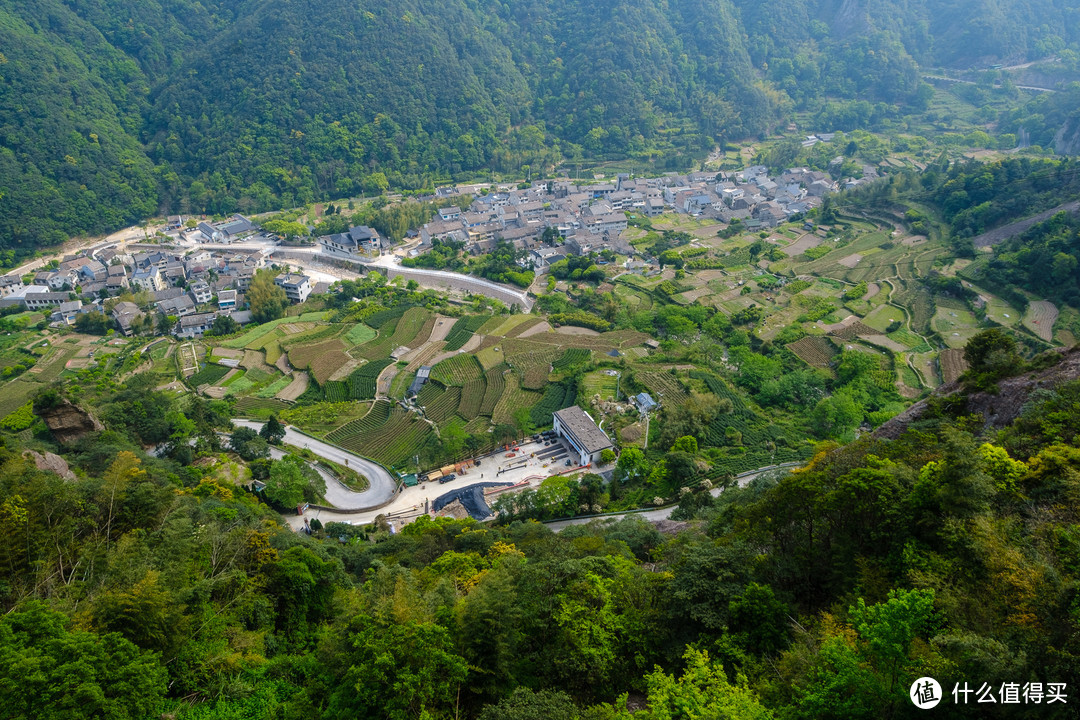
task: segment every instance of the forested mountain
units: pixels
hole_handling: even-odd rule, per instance
[[[28,248],[55,242],[66,234],[102,232],[158,212],[261,210],[393,185],[412,189],[481,169],[520,174],[524,166],[549,167],[564,158],[640,157],[670,167],[683,166],[717,142],[752,136],[776,126],[793,107],[824,112],[822,121],[842,129],[926,100],[916,66],[1033,59],[1076,47],[1077,9],[1047,0],[972,3],[936,0],[889,3],[854,1],[644,0],[527,0],[511,3],[398,0],[301,2],[296,0],[0,0],[0,247]],[[854,114],[825,103],[856,98],[866,106]]]

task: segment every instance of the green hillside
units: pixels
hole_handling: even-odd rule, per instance
[[[464,0],[432,4],[411,0],[303,3],[280,0],[87,0],[1,0],[0,10],[0,248],[25,252],[72,234],[105,232],[159,213],[259,211],[394,187],[419,188],[488,170],[517,176],[562,164],[626,158],[654,170],[688,168],[719,143],[763,134],[784,125],[794,111],[811,113],[815,125],[841,130],[892,121],[926,106],[931,89],[919,80],[919,66],[969,68],[1058,56],[1066,68],[1076,65],[1076,10],[1054,2],[846,4],[820,1],[750,3],[743,0],[625,1],[538,0],[486,5]],[[1056,131],[1048,112],[1044,126],[1027,122],[1043,142]]]

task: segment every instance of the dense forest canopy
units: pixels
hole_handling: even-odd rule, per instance
[[[157,213],[259,211],[393,187],[419,188],[481,170],[518,174],[568,160],[634,157],[663,168],[684,168],[719,142],[754,136],[777,126],[793,108],[809,110],[832,129],[847,129],[925,102],[928,88],[920,82],[916,64],[957,66],[1070,55],[1077,41],[1077,9],[1044,0],[1002,3],[930,2],[856,4],[819,0],[757,3],[717,0],[582,3],[578,0],[531,0],[483,5],[465,0],[428,4],[411,0],[307,3],[282,0],[86,0],[0,1],[0,158],[0,248],[28,251],[78,233],[100,233]],[[1048,107],[1045,123],[1025,121],[1043,137],[1061,111]]]

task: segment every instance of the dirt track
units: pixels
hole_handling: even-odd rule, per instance
[[[1036,224],[1046,220],[1059,212],[1066,211],[1076,214],[1080,209],[1080,200],[1061,205],[1028,218],[1000,227],[977,236],[973,240],[973,245],[977,248],[991,247],[1009,238],[1019,234]]]

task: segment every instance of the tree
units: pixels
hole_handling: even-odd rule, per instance
[[[841,439],[848,438],[859,424],[863,417],[863,410],[848,393],[841,392],[830,397],[824,398],[818,402],[811,414],[811,424],[817,434],[823,438]]]
[[[283,288],[273,283],[277,273],[270,270],[257,270],[251,282],[247,293],[247,297],[253,317],[256,322],[263,323],[282,317],[288,304],[288,299]]]
[[[970,339],[964,348],[964,358],[968,365],[971,373],[996,378],[1019,369],[1022,362],[1014,339],[1001,328],[991,328],[980,332]]]
[[[271,466],[269,476],[266,482],[265,492],[267,499],[282,507],[291,508],[300,504],[304,498],[304,491],[308,483],[297,463],[287,459],[273,462]]]
[[[697,439],[692,436],[685,436],[678,438],[672,446],[671,450],[692,454],[697,454],[698,450],[698,444]]]
[[[360,616],[355,622],[355,629],[350,635],[351,648],[342,660],[348,664],[344,682],[332,696],[325,717],[332,718],[378,717],[387,720],[413,720],[418,717],[439,720],[451,718],[460,687],[467,677],[468,667],[464,659],[455,653],[453,639],[445,628],[435,624],[414,621],[383,623],[367,616]]]
[[[152,653],[143,651],[117,633],[98,635],[81,630],[72,630],[66,617],[47,608],[43,602],[33,601],[0,619],[0,694],[4,699],[4,717],[22,720],[49,720],[74,717],[93,717],[108,720],[124,720],[151,717],[160,713],[167,675]]]
[[[285,428],[278,419],[275,414],[271,414],[268,420],[259,431],[259,435],[270,444],[279,444],[284,439],[286,432]]]
[[[609,448],[604,448],[601,452],[600,460],[601,464],[606,465],[616,460],[616,455],[614,451]]]
[[[75,327],[78,332],[89,334],[104,335],[109,329],[111,325],[110,319],[103,313],[99,311],[92,311],[84,313],[78,314],[75,319]]]
[[[229,441],[229,447],[243,459],[249,461],[268,457],[269,453],[268,443],[253,429],[246,427],[238,427],[233,432]]]
[[[481,714],[477,720],[575,720],[580,717],[578,710],[570,696],[560,691],[543,690],[535,692],[525,687],[517,687],[510,696],[497,704],[488,706]]]
[[[129,451],[123,451],[118,454],[115,460],[103,476],[102,499],[108,505],[108,512],[105,535],[107,539],[111,534],[111,529],[117,501],[123,498],[129,485],[146,477],[146,473],[141,467],[141,462],[135,454]]]
[[[211,328],[205,334],[209,336],[223,336],[230,335],[239,331],[240,327],[239,323],[229,315],[224,314],[220,314],[216,316]]]
[[[159,334],[166,335],[171,334],[178,320],[176,316],[167,315],[163,313],[159,313],[157,317],[157,330]]]
[[[616,465],[615,474],[615,480],[619,482],[623,482],[644,477],[648,474],[650,465],[641,449],[635,447],[631,447],[623,450]]]
[[[745,676],[739,676],[735,684],[730,683],[721,663],[711,661],[706,650],[687,649],[684,658],[687,667],[682,676],[677,679],[664,673],[658,668],[645,678],[648,689],[648,710],[633,717],[648,720],[711,720],[716,717],[731,720],[768,720],[774,716],[760,701],[749,687]]]
[[[286,240],[290,240],[298,237],[302,237],[308,235],[308,228],[299,222],[280,220],[270,220],[263,224],[262,228],[268,232],[279,235]]]

